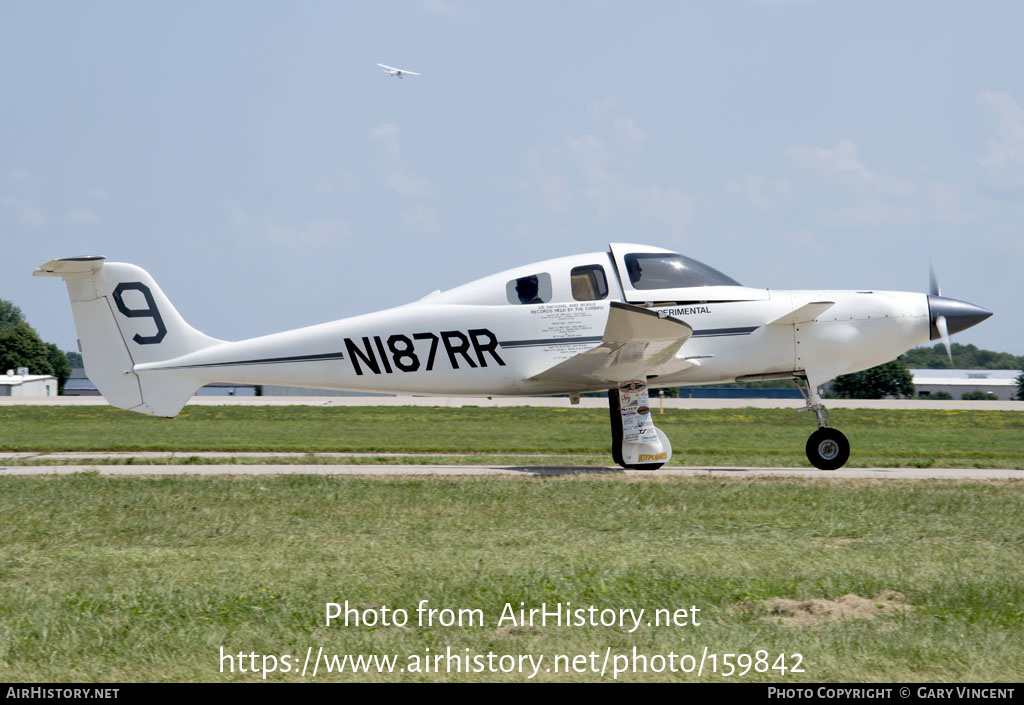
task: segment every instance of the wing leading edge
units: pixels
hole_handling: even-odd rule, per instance
[[[677,357],[677,353],[694,331],[689,325],[675,318],[664,316],[648,309],[619,302],[611,302],[607,321],[601,344],[585,352],[574,356],[530,378],[530,381],[569,383],[574,385],[595,384],[617,386],[622,380],[643,379],[650,376],[671,374],[695,366],[696,362]]]

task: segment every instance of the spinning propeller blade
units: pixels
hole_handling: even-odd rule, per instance
[[[928,299],[931,322],[930,340],[941,340],[947,351],[951,368],[953,364],[949,336],[977,324],[991,316],[992,312],[970,303],[942,296],[934,268],[930,266],[930,285]]]
[[[935,315],[934,322],[935,328],[947,352],[951,369],[953,364],[948,328],[945,315]],[[929,296],[941,297],[941,289],[934,268],[933,263],[929,262]]]

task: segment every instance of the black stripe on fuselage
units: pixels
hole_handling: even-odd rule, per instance
[[[344,354],[340,352],[312,355],[305,355],[245,360],[228,361],[177,366],[171,367],[162,367],[158,369],[183,369],[240,366],[268,364],[277,364],[297,362],[315,361],[336,360],[344,359]]]
[[[751,326],[749,327],[721,328],[717,329],[712,329],[694,330],[691,337],[695,338],[702,337],[716,337],[725,336],[748,335],[757,330],[759,326]]]
[[[585,337],[504,341],[500,342],[501,347],[507,349],[512,348],[541,347],[553,345],[560,345],[594,343],[601,343],[604,337],[598,336]],[[742,327],[694,330],[691,337],[696,338],[748,335],[759,328],[757,326]]]
[[[599,343],[603,340],[602,336],[590,336],[588,337],[562,338],[503,341],[498,344],[503,348],[511,348],[540,347],[554,345],[585,344],[590,343]]]

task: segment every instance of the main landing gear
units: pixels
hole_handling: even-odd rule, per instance
[[[650,411],[646,379],[624,381],[616,388],[610,389],[608,393],[613,459],[621,468],[652,471],[662,467],[672,456],[671,444],[663,432],[654,426]]]
[[[799,411],[812,410],[816,415],[818,428],[809,438],[806,445],[806,455],[811,464],[820,470],[835,470],[843,466],[848,461],[851,445],[844,434],[828,425],[828,413],[815,387],[809,384],[806,377],[796,379],[797,385],[806,401],[806,408]]]

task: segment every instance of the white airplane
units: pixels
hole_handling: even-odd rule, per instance
[[[623,467],[654,470],[672,458],[671,442],[654,424],[648,404],[648,388],[778,379],[795,379],[819,425],[806,444],[807,459],[819,469],[837,469],[849,458],[849,443],[842,433],[830,427],[818,388],[833,377],[890,361],[914,345],[948,337],[991,316],[989,310],[940,295],[934,280],[930,294],[881,291],[777,291],[745,287],[720,272],[691,258],[657,247],[615,243],[611,250],[548,260],[504,271],[397,308],[232,343],[212,338],[188,326],[146,270],[130,264],[108,262],[97,256],[53,260],[39,267],[35,275],[62,277],[67,284],[86,372],[111,405],[150,415],[172,417],[207,383],[267,384],[421,395],[517,396],[568,393],[575,404],[583,392],[608,391],[613,459]]]
[[[417,76],[421,75],[420,73],[408,71],[378,63],[377,65],[382,68],[391,76],[395,76],[401,79],[405,75],[412,75]]]

